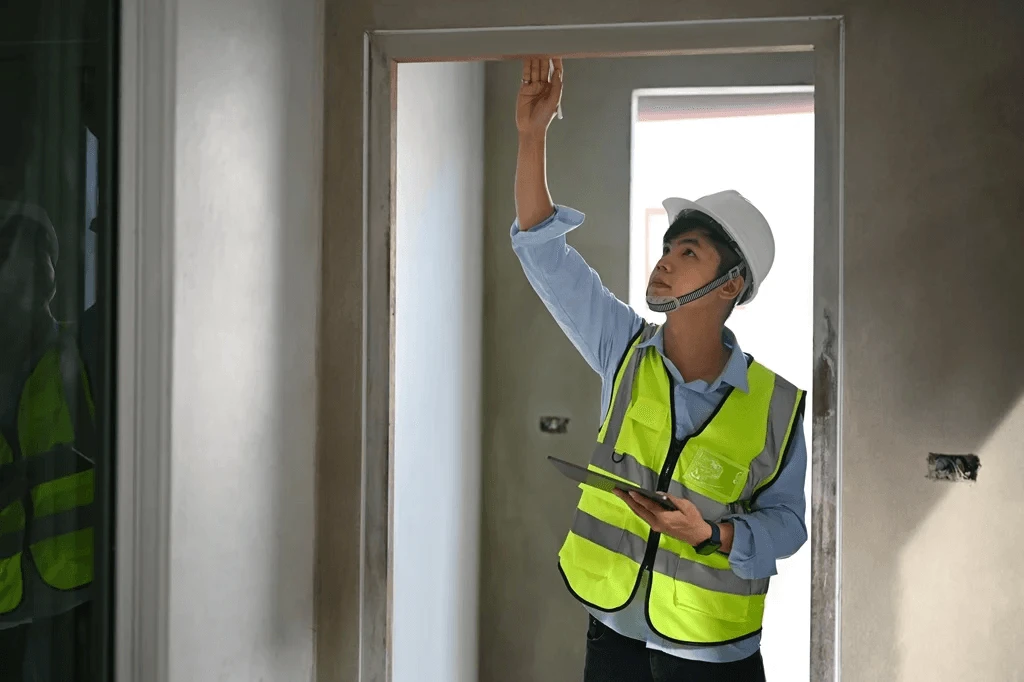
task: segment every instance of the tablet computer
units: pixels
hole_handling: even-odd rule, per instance
[[[617,489],[629,492],[634,492],[651,500],[667,509],[676,510],[675,506],[662,492],[648,490],[631,483],[625,482],[560,459],[548,455],[548,460],[564,475],[574,481],[608,492]]]

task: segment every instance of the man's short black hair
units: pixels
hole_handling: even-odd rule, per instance
[[[731,238],[717,221],[701,211],[694,209],[685,209],[677,216],[670,225],[663,238],[663,244],[668,244],[683,234],[695,231],[699,232],[709,239],[720,257],[720,262],[714,278],[722,277],[735,267],[741,264],[742,259]],[[737,299],[733,299],[726,316],[728,318],[736,304]],[[746,277],[746,266],[741,269],[742,274]]]

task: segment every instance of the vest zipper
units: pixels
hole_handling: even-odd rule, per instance
[[[658,480],[657,491],[668,492],[672,478],[672,473],[675,469],[682,451],[690,439],[702,433],[707,426],[716,416],[730,396],[733,388],[729,389],[702,425],[690,434],[681,439],[676,439],[675,432],[676,414],[674,388],[675,380],[669,375],[672,438],[668,453]],[[641,570],[651,569],[660,539],[660,534],[652,531],[649,537],[648,544]],[[748,368],[753,358],[748,356]]]
[[[669,374],[670,410],[670,425],[672,436],[670,446],[660,474],[656,490],[662,492],[667,492],[671,483],[672,473],[688,438],[677,439],[675,435],[676,416],[675,395],[675,379]],[[660,543],[660,534],[652,530],[650,533],[644,559],[641,565],[641,573],[652,568],[658,547]]]
[[[656,489],[661,492],[668,492],[671,481],[672,473],[677,463],[687,439],[680,440],[673,437]],[[643,564],[643,569],[648,569],[652,567],[654,559],[660,539],[660,533],[651,531]]]

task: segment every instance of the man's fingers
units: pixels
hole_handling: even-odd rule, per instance
[[[633,512],[652,527],[656,522],[656,518],[649,510],[639,505],[630,495],[625,495],[624,500]]]
[[[690,500],[670,495],[666,493],[666,495],[678,511],[688,516],[699,515],[702,514]]]
[[[617,488],[613,488],[613,494],[614,494],[629,506],[632,508],[633,504],[633,500],[627,492],[621,489]]]
[[[664,493],[665,497],[679,510],[683,510],[686,506],[692,504],[686,499],[677,497],[668,493]]]
[[[627,504],[633,512],[653,528],[658,529],[661,527],[659,516],[657,512],[644,504],[643,498],[635,497],[631,494],[625,493],[623,496]]]
[[[630,496],[633,501],[653,514],[663,510],[661,506],[643,496],[630,493]]]
[[[531,69],[530,74],[530,80],[535,82],[540,80],[541,72],[541,59],[531,59],[530,62]]]
[[[652,514],[654,513],[654,504],[649,500],[641,495],[637,495],[633,493],[630,493],[630,497],[633,498],[633,501],[648,511]]]
[[[523,67],[522,80],[531,80],[531,59],[523,59]]]
[[[657,515],[667,510],[659,504],[641,495],[636,494],[630,491],[615,489],[614,491],[616,495],[625,501],[632,507],[639,507],[645,510],[652,515]]]

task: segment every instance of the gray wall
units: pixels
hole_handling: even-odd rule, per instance
[[[474,682],[477,678],[477,599],[479,586],[481,370],[483,272],[484,64],[403,64],[398,68],[395,314],[394,533],[393,594],[394,612],[393,681],[400,682],[427,680]]]
[[[572,518],[578,491],[545,462],[548,454],[584,463],[593,447],[600,416],[600,380],[558,328],[528,283],[510,246],[509,227],[515,216],[513,184],[518,140],[512,116],[522,66],[517,62],[503,62],[487,66],[487,202],[485,318],[485,379],[482,577],[481,681],[490,682],[521,680],[575,679],[582,669],[585,647],[586,613],[566,589],[556,568],[557,554]],[[635,88],[811,84],[814,61],[801,53],[764,56],[665,57],[637,59],[593,59],[567,62],[563,101],[564,121],[554,121],[548,142],[548,182],[554,201],[584,211],[587,223],[569,237],[613,293],[627,301],[629,263],[631,99]],[[569,433],[559,436],[542,434],[537,425],[542,415],[561,415],[571,418]],[[515,668],[508,665],[510,656],[521,662]]]
[[[181,0],[177,18],[176,137],[171,538],[170,681],[311,680],[313,667],[314,470],[316,395],[315,364],[321,211],[321,13],[314,0]]]
[[[1021,4],[999,0],[891,3],[875,0],[737,0],[726,4],[704,0],[653,0],[644,4],[588,0],[528,0],[506,4],[474,0],[333,0],[327,4],[325,181],[331,189],[325,200],[320,448],[320,580],[324,606],[318,620],[320,676],[326,681],[357,678],[359,507],[356,482],[360,481],[362,329],[362,221],[353,207],[361,204],[363,112],[363,30],[603,23],[839,14],[846,16],[844,304],[842,422],[842,651],[844,681],[1019,679],[1020,641],[1014,624],[1024,613],[1017,577],[1024,570],[1017,497],[1024,472],[1015,462],[1024,433],[1019,404],[1024,383],[1024,365],[1014,360],[1024,334],[1018,261],[1024,244],[1020,179],[1024,174],[1024,126],[1020,77],[1023,68]],[[978,451],[983,463],[980,482],[974,487],[938,485],[923,479],[928,451]],[[522,593],[522,602],[557,620],[563,608],[536,600],[552,588],[551,563],[543,557],[519,569],[536,574],[537,587]],[[578,364],[562,368],[546,357],[535,372],[564,371],[565,384],[595,382]],[[522,297],[523,331],[551,323],[527,297]],[[535,652],[519,640],[509,643],[506,666],[518,666]],[[526,407],[509,406],[509,423],[527,421]],[[551,518],[551,538],[564,531],[564,517]],[[509,625],[484,621],[481,635]],[[587,245],[592,259],[611,246]],[[594,183],[592,192],[615,192]],[[488,225],[496,235],[506,226]]]

